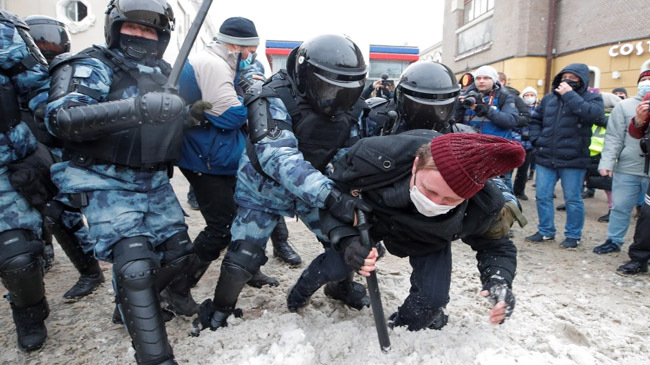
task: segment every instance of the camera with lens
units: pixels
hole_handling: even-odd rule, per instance
[[[462,103],[462,106],[467,109],[471,108],[482,100],[482,94],[476,91],[469,91],[464,95],[464,99]]]
[[[394,81],[392,80],[382,80],[382,86],[384,87],[388,87],[394,85]]]

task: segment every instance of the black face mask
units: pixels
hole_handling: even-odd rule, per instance
[[[568,79],[564,79],[560,81],[562,82],[566,82],[574,91],[578,91],[578,90],[580,87],[580,82]]]
[[[120,50],[128,57],[134,60],[139,61],[151,60],[158,57],[158,41],[130,35],[120,34]]]

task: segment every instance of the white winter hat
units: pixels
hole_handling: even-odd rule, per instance
[[[495,69],[491,66],[486,65],[478,68],[474,75],[475,78],[479,76],[486,76],[491,78],[494,83],[496,83],[498,79],[498,75],[496,69]]]
[[[537,99],[538,98],[538,94],[536,89],[530,86],[527,86],[521,93],[520,95],[523,99],[523,96],[527,93],[531,92],[535,94],[535,98]]]

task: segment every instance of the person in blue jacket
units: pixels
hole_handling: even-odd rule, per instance
[[[555,233],[553,195],[557,181],[561,180],[566,206],[565,240],[560,244],[563,248],[576,248],[580,242],[585,214],[584,205],[581,194],[584,176],[590,163],[591,128],[594,120],[601,118],[604,113],[603,99],[600,95],[588,91],[589,81],[589,70],[586,64],[569,64],[554,77],[552,85],[553,91],[545,96],[532,114],[529,127],[530,139],[536,154],[536,203],[539,219],[538,232],[525,238],[528,242],[538,243],[555,240]]]

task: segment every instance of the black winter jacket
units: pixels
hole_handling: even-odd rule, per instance
[[[584,169],[590,164],[590,154],[589,149],[592,124],[603,116],[604,110],[603,102],[601,96],[587,91],[589,80],[589,71],[587,66],[583,64],[570,64],[555,76],[552,85],[553,90],[558,87],[563,73],[570,72],[578,76],[582,81],[580,89],[576,91],[570,91],[561,96],[553,92],[546,94],[534,112],[530,121],[530,139],[536,151],[536,163],[549,168],[579,168]]]

